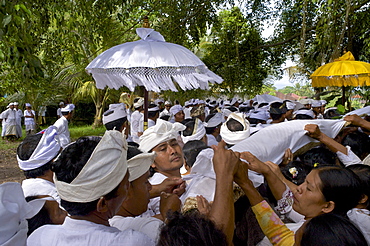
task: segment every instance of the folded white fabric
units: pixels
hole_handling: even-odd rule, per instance
[[[366,106],[366,107],[349,112],[346,114],[344,116],[356,114],[360,116],[367,115],[369,115],[370,113],[370,106]]]
[[[196,118],[192,135],[188,136],[183,136],[185,135],[181,134],[181,138],[182,138],[184,144],[185,144],[189,141],[194,140],[201,140],[204,136],[206,133],[205,127],[203,122],[197,118]]]
[[[170,111],[171,115],[173,115],[173,116],[184,109],[183,108],[182,106],[177,104],[177,105],[172,106],[169,111]]]
[[[332,138],[334,138],[344,126],[347,122],[340,120],[294,120],[292,121],[284,122],[277,124],[272,124],[271,126],[262,129],[248,138],[238,143],[231,148],[234,151],[240,152],[249,151],[259,159],[264,162],[267,161],[271,161],[278,164],[280,163],[286,149],[289,148],[294,152],[311,142],[318,142],[306,135],[304,128],[306,124],[317,124],[322,132]]]
[[[249,122],[245,119],[243,114],[241,113],[231,113],[225,123],[223,123],[220,130],[220,134],[223,140],[228,144],[235,144],[249,137],[250,135],[250,126]],[[233,119],[237,121],[242,124],[243,128],[243,131],[230,131],[227,126],[227,122],[231,119]]]
[[[131,182],[137,179],[146,173],[149,169],[151,165],[154,161],[156,155],[155,151],[151,153],[142,153],[137,155],[133,157],[127,161],[128,165],[129,174],[130,174],[129,178],[129,182]]]
[[[183,124],[175,122],[176,123],[172,123],[159,119],[157,119],[156,125],[151,127],[144,131],[143,135],[141,136],[140,137],[139,149],[144,152],[148,152],[154,148],[156,146],[161,143],[169,140],[174,139],[179,135],[179,132],[185,130],[186,128]]]
[[[297,115],[307,115],[313,118],[315,118],[315,116],[312,110],[310,109],[305,110],[307,109],[299,109],[301,110],[296,110],[298,111],[294,112],[295,117]]]
[[[61,112],[70,112],[74,110],[75,109],[75,105],[73,104],[67,104],[63,109],[62,107]]]
[[[138,108],[142,106],[143,106],[144,102],[144,98],[139,98],[139,100],[135,103],[134,104],[134,108]]]
[[[20,184],[13,182],[8,182],[0,185],[0,245],[5,246],[21,246],[26,245],[28,226],[27,219],[31,218],[37,214],[43,206],[46,200],[40,200],[38,199],[31,201],[28,204],[26,201]]]
[[[28,160],[21,160],[17,154],[17,159],[20,169],[27,171],[32,170],[38,168],[47,163],[56,157],[61,148],[60,144],[57,140],[58,136],[57,129],[55,126],[49,126],[45,131],[40,134],[44,134],[43,135],[34,151],[31,156]]]
[[[124,177],[127,171],[127,143],[124,136],[121,132],[114,130],[106,131],[106,132],[94,150],[89,159],[78,175],[70,184],[62,181],[58,181],[54,174],[54,182],[60,197],[64,200],[71,202],[77,202],[84,203],[94,201],[107,194],[120,184]],[[64,151],[69,148],[67,147]]]
[[[104,112],[102,120],[104,124],[117,120],[121,118],[127,117],[127,113],[125,104],[124,103],[121,103],[117,104],[111,104],[109,105],[109,109],[105,112]]]
[[[204,125],[208,128],[215,127],[219,125],[223,122],[223,118],[224,119],[222,114],[220,113],[216,113],[213,117],[208,120]]]

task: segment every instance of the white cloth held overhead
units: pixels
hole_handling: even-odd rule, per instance
[[[176,122],[172,124],[172,123],[159,119],[157,119],[156,125],[145,130],[143,134],[140,138],[140,140],[139,149],[143,151],[144,152],[148,152],[154,148],[156,146],[161,143],[169,140],[174,139],[178,136],[178,132],[181,131],[185,130],[186,128],[183,124],[179,123]]]
[[[26,171],[35,169],[47,163],[56,157],[61,148],[59,143],[57,140],[57,130],[55,126],[49,126],[44,132],[37,146],[28,160],[21,160],[17,154],[17,159],[20,169]]]
[[[121,132],[114,130],[106,131],[106,132],[94,150],[89,159],[78,175],[70,184],[62,181],[58,181],[54,174],[54,182],[60,197],[64,200],[71,202],[79,202],[84,203],[94,201],[107,194],[121,183],[127,171],[127,143],[125,137]]]

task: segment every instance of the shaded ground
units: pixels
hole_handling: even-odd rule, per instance
[[[25,178],[22,171],[19,169],[16,157],[16,147],[9,149],[0,149],[0,183],[9,182],[20,182]]]

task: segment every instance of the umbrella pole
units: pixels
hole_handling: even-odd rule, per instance
[[[345,100],[346,102],[345,97],[345,86],[342,86],[342,104],[345,108]]]
[[[148,92],[144,86],[144,132],[148,127],[148,111],[149,103],[148,96]]]

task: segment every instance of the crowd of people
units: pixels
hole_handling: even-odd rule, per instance
[[[370,106],[341,115],[333,108],[326,109],[326,101],[306,99],[300,101],[278,100],[258,96],[252,100],[228,99],[190,99],[183,104],[157,99],[150,103],[147,112],[149,122],[144,122],[144,98],[136,98],[131,108],[122,103],[110,104],[102,119],[106,131],[103,136],[84,136],[71,143],[68,124],[75,108],[73,104],[60,105],[60,117],[55,124],[36,134],[30,133],[17,148],[17,161],[26,178],[22,183],[5,183],[0,185],[0,245],[366,245],[370,244],[370,156],[370,120]],[[8,111],[5,115],[6,122],[11,118]],[[35,113],[27,111],[28,117]]]

